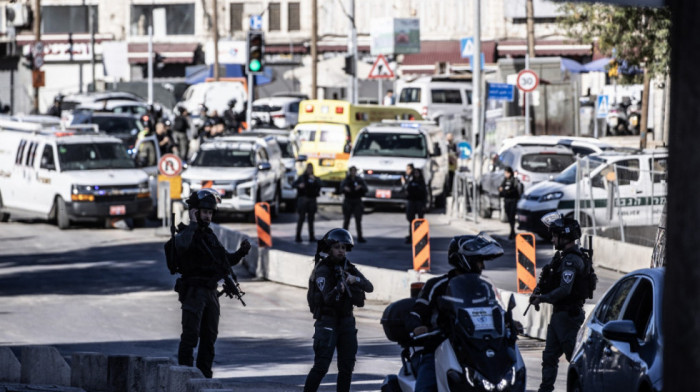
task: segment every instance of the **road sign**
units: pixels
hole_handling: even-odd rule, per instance
[[[513,102],[514,97],[514,86],[510,84],[500,83],[488,83],[488,99]]]
[[[368,75],[368,79],[392,79],[396,77],[390,66],[388,62],[384,56],[380,54],[375,61]]]
[[[250,29],[253,30],[262,30],[262,15],[251,15],[249,21],[250,19]]]
[[[32,84],[34,88],[43,87],[45,86],[45,73],[46,72],[35,69],[33,70],[32,71]]]
[[[600,95],[597,97],[596,112],[596,118],[606,118],[608,114],[609,110],[609,96],[607,95]]]
[[[183,168],[182,161],[177,155],[171,154],[165,154],[160,158],[158,165],[159,173],[165,176],[172,177],[177,176],[181,174]]]
[[[425,270],[430,271],[430,249],[429,226],[428,220],[419,218],[413,220],[411,224],[412,233],[413,255],[413,262],[414,270],[418,271]]]
[[[257,228],[258,242],[258,247],[272,247],[271,225],[270,212],[270,205],[266,202],[259,202],[255,204],[254,209],[255,219]]]
[[[471,145],[467,142],[466,141],[462,141],[457,144],[458,150],[460,155],[459,158],[462,159],[468,159],[471,157],[472,151]]]
[[[516,237],[516,261],[517,287],[518,293],[525,294],[529,294],[533,292],[537,284],[536,271],[536,259],[535,238],[532,233],[519,233]]]
[[[526,92],[531,92],[535,90],[539,84],[539,77],[533,70],[526,69],[519,72],[516,79],[516,84],[519,90]]]
[[[473,37],[468,37],[466,38],[462,38],[460,41],[460,49],[461,57],[463,58],[467,58],[474,55],[474,41]]]

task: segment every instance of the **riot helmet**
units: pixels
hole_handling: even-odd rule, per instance
[[[236,105],[237,101],[236,99],[233,99],[229,100],[227,104],[229,108],[233,108]]]
[[[186,202],[189,208],[205,209],[209,209],[213,211],[216,211],[219,203],[221,202],[221,198],[218,192],[210,188],[204,188],[198,191],[192,192]]]
[[[541,222],[547,227],[550,234],[555,235],[560,239],[564,239],[568,242],[572,242],[578,240],[582,235],[580,226],[578,221],[572,218],[567,217],[563,217],[557,212],[552,212],[542,217]]]
[[[451,241],[448,248],[448,263],[461,271],[467,273],[475,273],[480,274],[483,268],[483,261],[490,260],[499,257],[504,253],[503,249],[500,244],[487,234],[482,232],[477,235],[471,235],[455,236]]]
[[[325,234],[321,240],[318,245],[319,251],[325,253],[329,253],[330,249],[334,244],[339,243],[346,245],[346,251],[349,252],[351,251],[354,244],[353,238],[349,231],[340,228],[336,228],[331,230]]]

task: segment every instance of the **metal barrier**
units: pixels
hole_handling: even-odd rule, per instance
[[[477,222],[477,208],[472,208],[472,206],[477,206],[478,200],[473,196],[476,194],[475,189],[475,182],[471,173],[465,172],[455,172],[454,180],[452,190],[452,204],[450,210],[452,216],[462,219],[467,219],[471,217],[474,222]]]

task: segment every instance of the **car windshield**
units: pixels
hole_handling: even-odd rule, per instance
[[[58,158],[61,169],[65,171],[74,170],[120,169],[129,168],[135,168],[135,162],[128,155],[124,146],[120,143],[78,143],[74,144],[60,144],[58,147]]]
[[[571,155],[538,153],[540,154],[527,154],[522,157],[521,164],[522,169],[534,173],[559,173],[573,163],[576,159]]]
[[[281,150],[281,154],[282,158],[294,158],[294,152],[293,147],[291,142],[287,141],[281,141],[279,140],[277,141],[279,145]]]
[[[427,157],[427,152],[426,143],[423,135],[419,134],[372,133],[363,131],[360,135],[353,151],[353,156],[376,156],[399,157],[424,158]]]
[[[554,178],[554,181],[559,183],[566,184],[571,184],[575,183],[576,179],[577,166],[575,162],[567,168]],[[582,177],[590,174],[593,170],[605,162],[602,158],[592,156],[588,156],[580,161],[580,165],[582,169]]]
[[[244,150],[227,148],[222,148],[220,149],[206,149],[202,150],[196,155],[195,159],[191,162],[191,166],[208,167],[254,167],[254,151],[251,149]]]
[[[405,88],[401,90],[399,98],[399,103],[420,103],[421,99],[421,88]]]

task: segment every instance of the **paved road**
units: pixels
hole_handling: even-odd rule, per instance
[[[0,344],[17,350],[24,345],[45,344],[56,345],[65,357],[79,351],[94,351],[109,354],[124,354],[175,357],[179,334],[179,306],[171,289],[174,279],[166,270],[162,254],[163,238],[154,236],[155,229],[127,231],[90,227],[61,231],[42,222],[0,223],[0,301]],[[305,290],[243,278],[242,285],[247,292],[245,309],[237,301],[224,300],[214,373],[237,391],[295,391],[300,389],[313,360],[311,344],[312,320],[305,305]],[[376,390],[385,374],[397,371],[400,365],[398,346],[386,340],[379,322],[385,303],[371,303],[357,312],[360,346],[353,386],[354,391]],[[528,390],[535,390],[539,382],[539,364],[543,342],[523,339],[521,345],[528,369]],[[334,391],[335,372],[334,365],[321,390]],[[558,391],[564,391],[564,378],[561,374],[557,383]]]

